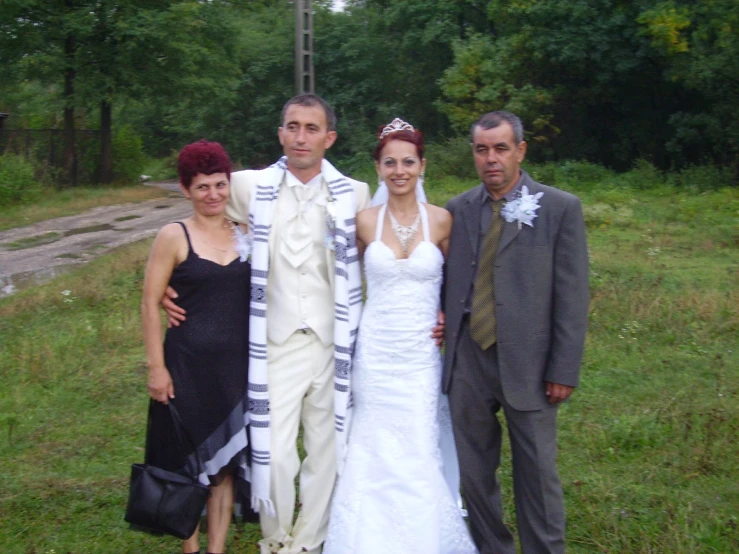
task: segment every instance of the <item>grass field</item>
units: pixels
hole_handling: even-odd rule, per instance
[[[64,189],[45,189],[36,197],[23,204],[16,204],[5,206],[0,205],[0,231],[12,228],[28,225],[48,219],[77,214],[98,206],[105,206],[143,201],[168,196],[168,191],[155,187],[136,185],[137,186],[99,187],[79,187]]]
[[[560,412],[560,471],[566,494],[569,553],[726,553],[739,551],[739,340],[739,189],[703,192],[660,186],[644,190],[625,181],[595,186],[575,180],[557,184],[582,196],[589,232],[592,296],[589,332],[581,386]],[[0,300],[0,543],[7,553],[120,553],[177,552],[179,542],[130,532],[122,520],[130,463],[142,460],[146,405],[145,362],[137,309],[148,242],[126,247],[43,286]],[[233,527],[229,552],[256,554],[257,526]],[[442,204],[452,194],[475,184],[444,180],[429,190],[431,201]],[[501,472],[509,523],[514,526],[510,466],[505,460]]]

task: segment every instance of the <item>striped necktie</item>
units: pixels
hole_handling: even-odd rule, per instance
[[[491,201],[492,205],[492,217],[490,226],[483,240],[478,269],[474,287],[470,319],[470,330],[472,339],[485,351],[496,343],[496,325],[494,275],[494,264],[503,229],[503,219],[500,214],[505,201]]]

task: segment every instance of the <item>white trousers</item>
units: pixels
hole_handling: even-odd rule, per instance
[[[276,517],[260,514],[260,522],[264,539],[260,543],[260,554],[287,554],[308,553],[319,554],[327,532],[329,507],[336,476],[333,387],[334,365],[334,346],[325,347],[314,333],[295,332],[282,346],[268,342],[268,379],[270,402],[271,436],[271,497],[275,503]],[[301,465],[297,447],[298,432],[301,422],[303,429],[303,443],[306,455]],[[295,479],[299,472],[300,511],[293,525],[296,498]]]

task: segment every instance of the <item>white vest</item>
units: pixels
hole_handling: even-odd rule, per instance
[[[320,189],[316,190],[313,199],[304,204],[302,215],[298,215],[300,204],[294,188],[287,185],[287,173],[276,201],[272,227],[269,239],[270,257],[270,268],[267,292],[267,303],[269,310],[267,321],[267,333],[269,341],[281,345],[295,332],[302,328],[308,328],[315,332],[322,343],[326,346],[333,344],[334,313],[333,309],[334,295],[332,288],[334,265],[333,253],[325,244],[327,229],[326,222],[325,199],[328,195],[328,187],[321,177]],[[294,217],[301,217],[307,234],[297,239],[291,231],[295,226]],[[309,255],[305,256],[306,240],[313,244]]]

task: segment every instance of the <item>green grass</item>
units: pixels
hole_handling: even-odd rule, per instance
[[[41,221],[53,218],[78,214],[95,207],[145,201],[150,199],[167,197],[170,193],[165,190],[154,187],[135,185],[136,186],[100,187],[78,187],[58,190],[51,188],[45,188],[42,192],[24,204],[0,205],[0,231],[32,224]]]
[[[26,249],[48,244],[55,242],[62,238],[62,234],[55,232],[48,232],[43,234],[26,237],[10,242],[5,245],[8,250],[15,250]]]
[[[560,412],[560,467],[568,514],[568,551],[576,553],[725,553],[739,551],[739,446],[736,438],[739,427],[739,255],[739,189],[726,189],[710,192],[682,191],[664,186],[650,190],[578,184],[576,190],[583,199],[589,232],[592,295],[589,332],[581,386]],[[142,460],[147,399],[145,362],[138,315],[143,270],[149,242],[131,245],[58,278],[52,283],[0,300],[0,545],[11,553],[176,552],[179,541],[131,532],[122,521],[130,463]],[[233,527],[228,551],[256,554],[257,525]],[[431,200],[442,205],[450,195],[475,184],[444,178],[428,188]],[[514,527],[510,464],[506,458],[500,470],[508,520]]]

